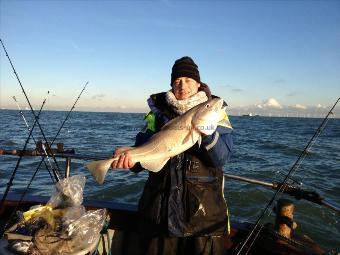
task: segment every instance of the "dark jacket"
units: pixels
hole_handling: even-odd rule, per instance
[[[232,147],[231,129],[219,125],[216,132],[209,136],[204,136],[200,147],[196,144],[188,150],[170,159],[160,172],[149,172],[149,177],[146,182],[142,196],[139,202],[140,228],[143,233],[148,233],[153,236],[174,236],[178,237],[189,236],[222,235],[227,231],[228,218],[226,205],[223,194],[223,183],[224,181],[222,168],[227,159],[229,159]],[[159,93],[151,96],[148,101],[151,111],[156,115],[156,132],[170,119],[177,116],[168,105],[165,100],[165,93]],[[140,145],[147,141],[154,134],[151,130],[146,130],[137,134],[136,141],[136,146]],[[137,172],[142,169],[139,163],[131,170]]]

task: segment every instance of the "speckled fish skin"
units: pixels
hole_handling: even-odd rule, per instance
[[[223,99],[216,98],[207,101],[196,106],[185,113],[168,122],[161,130],[151,137],[149,141],[142,145],[128,150],[131,159],[133,163],[141,162],[142,167],[150,171],[156,172],[160,171],[169,159],[185,151],[191,147],[197,142],[201,143],[201,134],[210,135],[216,130],[218,121],[222,118],[224,110],[222,109],[223,103]],[[111,159],[92,162],[86,165],[98,183],[102,184],[104,181],[106,173],[113,161],[117,160],[119,156]]]

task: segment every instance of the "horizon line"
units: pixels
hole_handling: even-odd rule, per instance
[[[314,114],[308,113],[305,114],[296,112],[297,113],[284,113],[280,114],[276,113],[259,114],[253,115],[249,115],[249,112],[240,113],[236,114],[235,112],[231,113],[229,111],[228,115],[232,117],[256,118],[260,117],[264,117],[293,118],[315,118],[319,119],[325,117],[325,115],[321,116],[322,115],[314,116],[312,115]],[[79,109],[77,110],[72,111],[75,112],[79,112],[100,113],[110,113],[141,114],[147,114],[148,110],[147,112],[135,111],[107,111],[85,110]],[[42,109],[42,111],[59,112],[67,112],[70,110],[50,109]],[[0,111],[10,110],[11,111],[20,111],[19,109],[11,108],[5,108],[1,107]],[[335,116],[333,111],[333,115],[330,116],[330,118],[335,119],[340,119],[340,116]],[[21,111],[32,111],[29,109],[21,109]]]

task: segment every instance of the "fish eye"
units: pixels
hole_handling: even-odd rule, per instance
[[[209,108],[210,106],[210,104],[206,104],[206,108]]]

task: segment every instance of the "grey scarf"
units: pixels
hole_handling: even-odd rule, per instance
[[[171,90],[170,90],[165,94],[167,104],[178,114],[181,115],[192,108],[199,104],[207,101],[209,99],[204,91],[200,91],[194,95],[186,99],[182,100],[178,100],[175,96]]]

